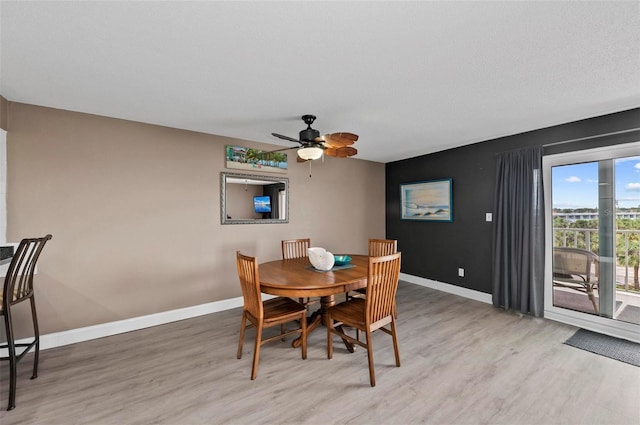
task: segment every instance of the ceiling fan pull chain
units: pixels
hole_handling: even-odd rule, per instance
[[[309,164],[309,178],[311,178],[312,177],[311,172],[311,165],[312,161],[307,161]]]

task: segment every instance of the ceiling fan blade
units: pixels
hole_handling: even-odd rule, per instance
[[[287,150],[298,149],[298,147],[286,147],[288,148],[284,148],[270,151],[263,152],[262,151],[260,155],[268,154],[273,153],[285,151]]]
[[[337,138],[350,140],[353,142],[357,141],[359,137],[358,135],[348,132],[340,132],[336,133],[332,133],[331,136]]]
[[[357,154],[357,150],[355,148],[348,146],[344,147],[336,148],[328,148],[325,150],[325,154],[329,156],[335,157],[344,158],[355,155]]]
[[[325,155],[333,157],[338,157],[338,149],[336,148],[327,148],[324,153]]]
[[[338,142],[330,138],[325,136],[323,139],[323,146],[327,147],[328,148],[338,148],[346,146],[345,144]]]
[[[350,146],[340,149],[345,155],[347,157],[356,155],[358,151],[354,148]]]
[[[270,133],[274,136],[281,139],[293,142],[300,143],[302,143],[297,139],[291,138],[291,137],[275,133]]]
[[[357,135],[350,133],[334,133],[332,134],[328,134],[323,137],[324,143],[329,147],[334,147],[336,148],[351,145],[358,139]]]

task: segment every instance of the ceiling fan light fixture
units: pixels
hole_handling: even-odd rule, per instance
[[[306,160],[314,160],[318,159],[322,156],[323,152],[323,148],[315,147],[311,146],[313,147],[305,147],[298,149],[297,153],[300,158]]]

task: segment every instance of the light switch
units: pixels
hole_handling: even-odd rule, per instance
[[[486,220],[487,222],[491,222],[492,220],[492,213],[488,212],[490,213],[486,213]]]

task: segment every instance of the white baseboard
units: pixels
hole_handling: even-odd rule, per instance
[[[40,338],[40,346],[41,350],[63,346],[141,329],[222,311],[243,306],[243,297],[238,297],[159,313],[112,322],[43,335]],[[7,349],[0,349],[0,357],[8,356]],[[16,341],[16,343],[30,342],[30,338]]]
[[[229,299],[163,312],[112,322],[43,335],[40,338],[40,346],[41,350],[63,346],[137,330],[218,312],[243,306],[243,297],[237,297]],[[491,295],[449,284],[401,273],[400,280],[468,298],[491,304],[492,300]],[[7,349],[0,349],[0,356],[7,356]],[[15,342],[20,343],[30,342],[29,337]],[[265,295],[265,300],[273,296]]]
[[[492,295],[478,291],[454,285],[402,273],[400,273],[400,280],[437,290],[453,294],[485,303],[492,304]]]

